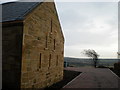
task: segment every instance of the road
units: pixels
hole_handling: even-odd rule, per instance
[[[68,67],[64,69],[68,70],[77,71],[82,72],[82,73],[66,85],[62,88],[119,88],[120,90],[120,78],[110,70],[106,68],[100,68],[86,67],[82,67],[78,68],[74,67]]]

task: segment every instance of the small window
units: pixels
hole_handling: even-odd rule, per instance
[[[55,51],[55,46],[56,42],[54,38],[54,49]]]
[[[46,49],[47,47],[48,37],[46,35]]]
[[[49,56],[49,68],[51,65],[51,53]]]
[[[52,31],[52,18],[51,20],[51,33]]]
[[[57,54],[56,61],[56,67],[58,64],[58,56]]]
[[[62,51],[62,54],[64,54],[64,51]]]
[[[39,63],[39,68],[41,68],[41,60],[42,56],[40,52]]]

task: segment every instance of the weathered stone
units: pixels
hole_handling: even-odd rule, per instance
[[[3,32],[3,39],[4,51],[3,49],[4,58],[8,57],[4,63],[6,63],[4,67],[4,70],[11,70],[13,73],[9,75],[13,77],[18,77],[14,79],[16,79],[17,82],[17,79],[19,83],[16,83],[22,88],[43,88],[59,81],[62,80],[63,74],[63,65],[64,39],[61,29],[60,25],[56,11],[55,6],[53,2],[44,2],[37,7],[28,14],[26,15],[24,20],[23,21],[23,25],[19,27],[9,28],[5,28],[5,30]],[[16,71],[20,74],[14,75],[14,74]],[[5,53],[8,52],[7,54]],[[8,62],[11,61],[13,62]],[[14,80],[12,81],[15,82]],[[20,39],[19,37],[20,35]]]
[[[20,84],[20,78],[21,62],[21,58],[22,42],[22,26],[19,26],[15,25],[17,26],[7,27],[2,27],[2,52],[3,52],[2,57],[3,65],[2,63],[3,68],[2,66],[3,73],[2,71],[3,77],[1,78],[4,78],[2,82],[4,88],[5,87],[13,87],[14,85],[14,88],[18,87]],[[19,38],[17,37],[18,35],[19,37]]]

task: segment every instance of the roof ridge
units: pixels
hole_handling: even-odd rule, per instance
[[[11,1],[2,3],[0,4],[3,5],[13,3],[17,3],[19,1]]]

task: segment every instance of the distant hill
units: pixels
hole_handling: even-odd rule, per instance
[[[64,57],[64,61],[67,62],[68,65],[71,66],[81,67],[82,66],[92,66],[93,64],[93,63],[92,59],[84,58],[74,58],[68,57]],[[105,66],[113,67],[114,63],[118,62],[118,59],[99,59],[98,62],[99,60],[98,66],[102,65]]]

